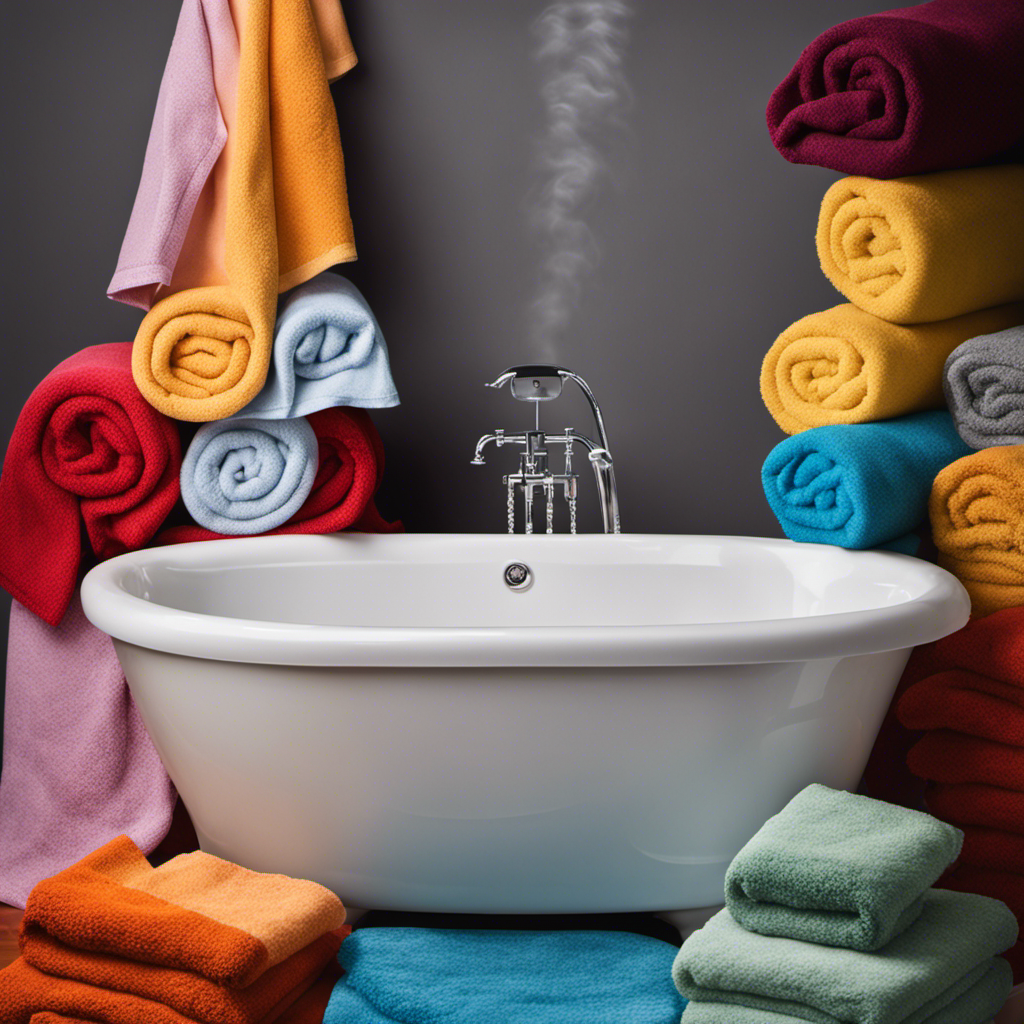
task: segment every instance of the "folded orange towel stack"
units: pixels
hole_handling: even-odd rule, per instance
[[[346,934],[344,905],[333,893],[314,882],[252,871],[203,852],[183,854],[154,869],[128,836],[120,836],[60,873],[38,883],[28,898],[20,935],[21,958],[0,973],[0,1003],[10,1024],[54,1024],[78,1019],[115,1024],[255,1024],[273,1021],[299,1023],[296,1012],[322,1001],[313,986],[333,961]]]

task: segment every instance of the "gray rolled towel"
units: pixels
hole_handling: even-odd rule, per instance
[[[963,343],[950,354],[945,363],[943,381],[945,396],[957,430],[964,442],[976,449],[995,446],[1024,444],[1024,324],[992,334],[978,336]]]

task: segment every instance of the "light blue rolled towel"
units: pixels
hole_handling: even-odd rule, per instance
[[[879,950],[867,952],[748,932],[724,909],[685,941],[673,964],[673,979],[682,995],[694,1002],[747,1008],[747,1017],[738,1010],[723,1010],[720,1021],[755,1021],[749,1011],[764,1011],[820,1024],[981,1024],[993,1017],[1005,1001],[1012,987],[1012,971],[1007,961],[998,955],[1016,942],[1017,921],[1003,902],[977,895],[932,888],[916,921]]]
[[[588,931],[453,930],[407,927],[361,927],[343,942],[337,961],[346,973],[335,985],[322,1024],[612,1024],[678,1024],[685,1002],[672,984],[671,967],[677,948],[661,940],[628,932]]]
[[[283,524],[300,508],[312,489],[318,465],[318,441],[310,424],[303,418],[276,420],[223,420],[207,423],[198,430],[186,453],[180,475],[182,498],[187,509],[198,524],[217,533],[232,535],[260,534]]]
[[[911,553],[907,535],[927,519],[928,501],[935,476],[948,464],[972,452],[958,435],[948,411],[931,411],[874,423],[822,426],[788,437],[770,452],[761,472],[765,495],[786,536],[797,541],[828,544],[857,549],[891,546]]]
[[[303,416],[330,407],[386,408],[400,403],[392,377],[387,349],[378,324],[364,297],[349,280],[326,271],[288,293],[280,302],[274,334],[271,367],[261,393],[232,418],[282,419]]]

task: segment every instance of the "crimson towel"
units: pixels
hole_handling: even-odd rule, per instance
[[[53,628],[15,601],[11,609],[4,722],[3,770],[0,776],[0,900],[24,908],[29,891],[42,879],[55,874],[120,834],[127,834],[144,852],[151,852],[169,831],[176,794],[130,695],[110,638],[86,620],[76,591],[60,625]]]
[[[178,499],[181,451],[177,425],[151,407],[136,388],[131,371],[131,342],[91,346],[64,360],[36,387],[21,411],[9,444],[0,479],[0,585],[22,604],[52,626],[59,626],[74,592],[81,558],[80,524],[84,523],[92,550],[101,560],[141,547],[153,537]]]
[[[914,773],[927,780],[944,783],[979,783],[1024,792],[1024,746],[1013,746],[945,729],[927,731],[909,752],[908,765]]]
[[[792,71],[774,91],[766,112],[771,139],[781,154],[791,162],[818,165],[848,174],[888,178],[977,165],[1014,147],[1024,139],[1024,95],[1020,70],[1024,63],[1024,4],[1019,0],[933,0],[927,3],[854,19],[828,29],[804,50]]]
[[[378,515],[372,499],[383,473],[384,457],[383,445],[370,417],[364,410],[336,407],[309,414],[307,418],[318,440],[319,462],[312,490],[302,506],[285,524],[262,534],[321,534],[352,528],[369,532],[389,532],[401,528],[399,524],[388,524]],[[166,544],[221,539],[225,536],[193,524],[170,527],[159,535],[157,543]]]

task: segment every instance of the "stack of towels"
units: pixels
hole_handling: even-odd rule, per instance
[[[122,835],[56,875],[38,882],[30,894],[19,937],[21,957],[0,973],[0,1017],[11,1024],[80,1024],[83,1020],[109,1024],[319,1024],[338,972],[330,969],[348,931],[342,901],[318,883],[249,870],[202,852],[183,854],[154,869],[131,840]]]
[[[688,1002],[682,1024],[909,1024],[985,1024],[1001,1008],[1012,985],[1010,965],[1000,956],[1017,938],[1017,923],[1004,904],[995,899],[931,887],[961,848],[961,832],[926,814],[813,784],[799,794],[760,830],[736,856],[726,874],[726,908],[685,941],[674,962],[673,980]]]
[[[791,435],[771,452],[762,469],[765,494],[787,537],[854,548],[886,547],[914,552],[937,475],[972,451],[946,406],[943,369],[952,352],[971,338],[1000,333],[1024,323],[1024,166],[1007,163],[962,169],[1003,154],[1024,138],[1024,108],[1015,69],[1024,61],[1024,8],[1015,0],[934,0],[916,7],[860,18],[831,29],[810,45],[773,96],[767,112],[773,140],[785,157],[796,162],[821,164],[851,174],[828,189],[819,212],[816,243],[823,272],[848,302],[800,319],[781,334],[763,360],[760,389],[766,406],[782,430]]]
[[[139,189],[109,295],[147,311],[134,340],[90,346],[61,362],[32,392],[18,418],[0,476],[0,583],[16,600],[11,614],[3,777],[0,783],[0,899],[22,907],[32,886],[118,834],[127,833],[147,854],[167,835],[176,796],[128,693],[112,644],[81,615],[79,576],[93,563],[140,547],[242,535],[400,529],[380,518],[373,501],[383,470],[383,446],[366,410],[398,404],[386,346],[374,313],[354,285],[328,268],[355,257],[340,138],[328,82],[356,63],[338,0],[184,0],[159,94]]]

